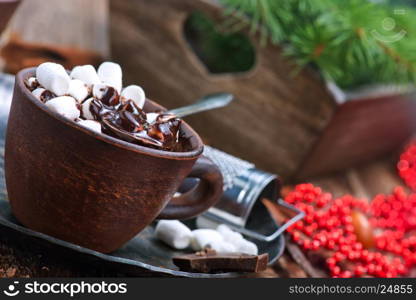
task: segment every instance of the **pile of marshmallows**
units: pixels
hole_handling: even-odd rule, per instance
[[[33,95],[44,103],[49,109],[90,129],[97,132],[101,132],[101,124],[95,120],[90,110],[91,102],[94,98],[100,100],[105,96],[104,92],[109,87],[114,88],[120,96],[121,102],[131,100],[140,108],[142,109],[145,102],[145,94],[142,88],[136,85],[131,85],[122,89],[122,71],[120,65],[112,62],[105,62],[100,65],[97,71],[92,65],[75,66],[69,74],[62,65],[50,62],[46,62],[38,66],[36,70],[36,77],[29,78],[26,83],[31,90]],[[156,119],[156,113],[149,113],[148,119]]]
[[[200,251],[209,248],[214,250],[218,253],[241,253],[253,255],[258,255],[258,248],[255,244],[243,238],[241,234],[230,229],[227,225],[223,224],[219,225],[216,229],[197,229],[192,231],[184,224],[176,220],[162,220],[158,222],[155,231],[156,237],[168,245],[175,249],[185,249],[190,247],[195,251]]]

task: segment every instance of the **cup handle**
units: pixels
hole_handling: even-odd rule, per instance
[[[188,177],[199,178],[199,182],[190,190],[178,197],[174,197],[164,209],[158,217],[158,219],[188,219],[197,216],[218,202],[223,192],[223,180],[222,175],[219,169],[211,160],[204,156],[201,156],[196,162],[192,169],[192,170]]]

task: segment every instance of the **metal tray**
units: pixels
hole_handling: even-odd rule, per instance
[[[0,202],[0,231],[1,239],[5,239],[24,244],[28,247],[35,247],[46,254],[53,252],[58,253],[63,258],[70,258],[93,264],[100,263],[104,263],[116,271],[133,275],[148,276],[172,276],[198,278],[226,278],[243,276],[246,274],[238,273],[220,273],[212,274],[181,272],[172,262],[172,257],[176,255],[187,253],[173,250],[156,239],[153,233],[153,226],[149,226],[121,248],[110,254],[105,254],[88,249],[29,229],[19,224],[17,220],[12,215],[9,204],[2,195]],[[280,235],[276,240],[267,243],[263,242],[257,242],[260,253],[268,253],[270,258],[271,263],[281,256],[285,246],[283,235]],[[192,226],[193,220],[186,225]]]

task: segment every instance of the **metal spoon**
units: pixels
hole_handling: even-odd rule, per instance
[[[165,113],[174,115],[180,118],[193,114],[226,106],[233,101],[234,97],[232,94],[226,93],[217,93],[215,94],[211,94],[206,96],[202,98],[198,101],[190,105],[170,110]]]

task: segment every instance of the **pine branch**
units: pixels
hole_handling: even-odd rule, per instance
[[[416,46],[416,9],[406,7],[406,15],[394,15],[394,9],[384,4],[378,4],[363,0],[334,1],[330,0],[281,0],[221,0],[228,12],[233,11],[231,16],[240,16],[240,20],[249,18],[252,31],[261,31],[264,39],[265,37],[273,43],[285,46],[285,53],[291,56],[302,66],[310,64],[317,66],[328,80],[335,81],[340,87],[351,88],[362,84],[387,82],[392,83],[414,83],[416,79],[416,55],[414,50]],[[393,43],[389,43],[388,38],[402,33],[406,32],[405,36]],[[384,23],[386,19],[396,21],[394,29],[386,28]]]

